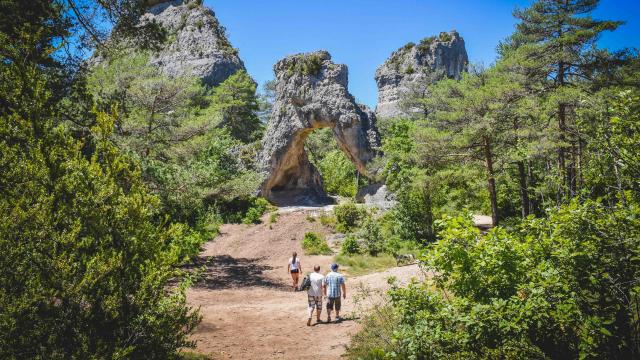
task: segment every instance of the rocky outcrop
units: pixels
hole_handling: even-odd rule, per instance
[[[319,173],[310,162],[304,148],[304,140],[316,128],[330,127],[340,147],[363,175],[367,175],[366,164],[375,157],[379,142],[379,135],[375,125],[376,119],[374,113],[362,105],[356,104],[354,97],[348,91],[348,71],[346,65],[332,63],[330,54],[324,50],[311,53],[294,55],[279,61],[274,67],[276,86],[276,96],[272,113],[263,142],[263,149],[259,160],[264,181],[260,189],[261,195],[280,205],[295,203],[301,205],[321,202],[327,199],[322,184],[322,179]]]
[[[227,38],[224,27],[220,24],[212,10],[195,1],[181,0],[167,1],[163,2],[150,0],[147,4],[151,5],[141,19],[142,23],[153,21],[160,23],[167,30],[168,38],[159,51],[153,54],[150,60],[151,64],[157,66],[168,76],[192,75],[201,78],[207,85],[216,86],[240,69],[244,69],[244,65],[237,52],[232,46]]]
[[[356,197],[356,201],[385,211],[394,207],[397,203],[396,195],[394,193],[390,192],[386,185],[382,184],[372,184],[358,190]]]
[[[409,116],[413,113],[421,111],[409,102],[404,100],[413,93],[424,95],[427,86],[445,76],[452,78],[459,79],[461,75],[467,69],[468,59],[463,38],[455,31],[444,32],[437,36],[425,38],[418,44],[410,43],[396,51],[377,69],[375,77],[378,88],[378,100],[376,111],[377,118],[387,118],[401,116]]]

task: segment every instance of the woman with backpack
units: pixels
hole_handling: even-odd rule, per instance
[[[291,276],[292,278],[293,284],[292,282],[293,291],[297,291],[298,289],[299,276],[302,271],[300,261],[298,257],[296,252],[293,252],[292,256],[289,260],[287,271]]]

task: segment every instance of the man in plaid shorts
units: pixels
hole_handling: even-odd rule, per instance
[[[310,288],[308,290],[308,310],[309,314],[307,323],[307,327],[311,325],[312,316],[314,308],[316,309],[317,321],[319,323],[323,322],[320,319],[322,307],[322,296],[323,284],[324,276],[319,273],[320,269],[320,266],[316,265],[313,272],[309,275],[309,279],[311,284]]]
[[[341,321],[340,315],[341,303],[341,294],[343,299],[346,298],[346,290],[345,281],[343,275],[337,272],[338,268],[338,264],[335,263],[331,265],[331,272],[328,273],[324,279],[324,295],[327,296],[327,311],[328,315],[327,322],[331,322],[331,312],[335,307],[336,315],[336,321]]]

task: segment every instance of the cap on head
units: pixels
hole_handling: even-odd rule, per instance
[[[339,267],[337,263],[333,263],[332,265],[331,263],[331,269],[332,271],[336,271],[338,268]]]

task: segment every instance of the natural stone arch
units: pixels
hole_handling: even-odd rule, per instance
[[[276,79],[276,97],[271,118],[263,142],[263,149],[259,159],[264,180],[260,189],[261,195],[280,205],[293,203],[304,204],[323,202],[328,200],[323,188],[322,177],[309,160],[304,148],[304,141],[314,129],[330,127],[339,145],[361,174],[368,176],[366,164],[376,156],[376,152],[379,145],[379,136],[375,124],[375,114],[364,106],[357,104],[347,89],[348,81],[348,71],[346,65],[332,63],[330,54],[324,50],[311,53],[290,56],[278,62],[274,67]]]

